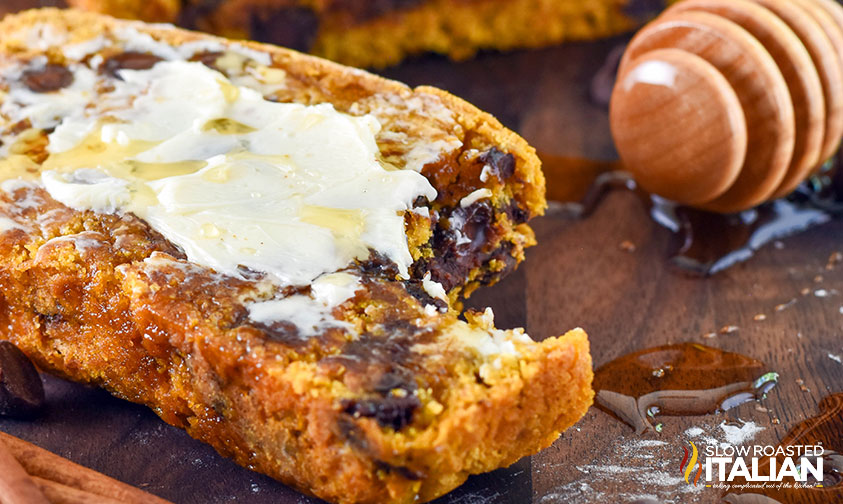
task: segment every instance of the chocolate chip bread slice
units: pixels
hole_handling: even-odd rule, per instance
[[[236,38],[250,38],[306,51],[350,65],[381,67],[396,63],[407,56],[427,52],[438,52],[456,59],[468,58],[481,49],[505,49],[547,46],[565,41],[600,38],[630,30],[654,12],[657,3],[637,0],[471,0],[229,0],[222,2],[203,0],[68,0],[73,6],[125,18],[171,23]]]
[[[513,269],[533,237],[525,221],[544,210],[543,179],[533,150],[491,117],[444,92],[429,88],[415,89],[291,51],[253,43],[237,43],[167,27],[120,21],[93,14],[47,9],[5,18],[0,28],[0,336],[16,343],[42,368],[77,381],[101,385],[118,396],[152,407],[160,417],[243,464],[331,502],[414,502],[434,499],[474,474],[507,465],[546,446],[583,415],[592,400],[589,344],[581,329],[537,344],[520,330],[496,330],[491,312],[457,314],[457,298]]]
[[[71,81],[66,65],[85,67],[100,76],[112,77],[121,69],[146,69],[162,59],[179,58],[202,62],[229,78],[233,83],[253,87],[271,101],[306,104],[331,103],[336,110],[357,116],[369,114],[381,124],[375,138],[383,163],[424,174],[438,194],[434,201],[420,201],[416,212],[406,214],[406,222],[414,276],[420,278],[427,274],[443,286],[453,300],[471,293],[477,286],[493,284],[523,260],[525,248],[535,244],[534,235],[525,222],[545,211],[545,182],[534,149],[491,116],[439,89],[423,87],[412,90],[401,84],[288,50],[247,42],[232,43],[207,36],[156,25],[142,26],[79,13],[41,10],[10,17],[4,22],[0,50],[19,61],[48,62],[42,76],[30,70],[26,77],[34,93],[58,91]],[[45,141],[26,119],[11,122],[6,128],[41,148]],[[36,162],[43,154],[29,154]],[[50,120],[40,125],[49,130]]]

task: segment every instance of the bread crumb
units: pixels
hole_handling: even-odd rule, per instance
[[[635,252],[637,249],[636,245],[631,241],[629,240],[624,240],[619,244],[619,248],[623,251],[631,253]]]

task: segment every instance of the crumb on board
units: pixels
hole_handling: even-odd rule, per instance
[[[831,254],[827,262],[826,266],[826,270],[834,270],[837,265],[843,262],[843,252],[838,251]]]
[[[801,391],[806,392],[810,392],[810,388],[806,385],[804,380],[800,378],[796,379],[796,383],[799,387]]]
[[[786,303],[782,303],[778,305],[774,308],[776,312],[780,312],[785,310],[793,305],[797,302],[797,298],[793,298]]]
[[[623,251],[631,253],[635,252],[637,249],[637,247],[632,241],[628,240],[624,240],[619,244],[619,248]]]

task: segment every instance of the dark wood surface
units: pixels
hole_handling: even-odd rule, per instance
[[[475,294],[470,305],[494,307],[500,326],[526,326],[532,337],[543,338],[579,325],[589,332],[595,366],[630,352],[667,343],[694,341],[761,359],[781,375],[779,384],[762,403],[747,403],[724,414],[695,417],[663,417],[664,431],[637,435],[630,428],[596,408],[549,449],[508,468],[474,478],[439,502],[452,504],[636,502],[718,502],[715,490],[694,489],[681,480],[678,468],[683,445],[698,427],[698,436],[724,440],[723,423],[757,429],[752,444],[775,444],[797,423],[816,414],[819,400],[843,389],[843,294],[843,265],[827,271],[829,255],[843,250],[843,221],[838,220],[764,248],[752,260],[710,278],[693,278],[669,268],[667,258],[675,237],[654,223],[632,193],[611,193],[590,218],[577,220],[551,214],[534,222],[540,245],[530,250],[526,263],[503,283]],[[145,408],[115,399],[103,392],[45,376],[49,408],[45,416],[33,422],[0,420],[0,428],[90,467],[179,503],[266,502],[303,504],[317,502],[260,475],[244,470],[162,421]],[[419,58],[383,73],[411,84],[433,84],[460,95],[494,114],[548,155],[603,160],[614,158],[605,109],[588,101],[590,81],[619,39],[533,51],[482,55],[472,61],[453,63],[438,57]],[[28,0],[2,0],[1,12],[34,3]],[[738,331],[705,338],[728,324]],[[795,299],[795,303],[778,312],[774,307]],[[807,497],[804,502],[828,502]]]

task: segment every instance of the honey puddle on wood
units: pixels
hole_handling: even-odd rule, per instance
[[[751,258],[757,250],[774,241],[828,222],[843,215],[843,170],[836,167],[842,164],[840,156],[827,166],[825,172],[810,179],[789,196],[737,214],[725,215],[706,212],[682,206],[642,191],[617,162],[586,161],[541,154],[547,179],[548,197],[552,202],[551,212],[575,218],[586,218],[591,215],[608,193],[618,190],[634,192],[642,202],[643,207],[657,223],[671,231],[675,238],[674,251],[670,256],[670,263],[685,271],[698,275],[711,275]]]
[[[824,449],[823,460],[823,481],[812,480],[807,483],[814,488],[766,488],[755,493],[727,494],[722,501],[729,504],[769,504],[809,502],[821,502],[836,503],[843,502],[843,392],[825,398],[819,405],[820,414],[815,417],[804,421],[791,430],[780,443],[781,447],[793,446],[822,445]],[[767,474],[769,470],[769,459],[760,464],[759,474]],[[776,457],[777,467],[782,467],[783,457]]]
[[[598,407],[626,423],[639,433],[649,430],[661,431],[659,423],[653,424],[658,416],[698,416],[724,411],[749,401],[762,399],[768,391],[777,384],[778,374],[770,370],[764,363],[749,357],[694,343],[683,343],[646,349],[623,356],[600,367],[595,373],[594,388],[597,392],[595,399]]]

